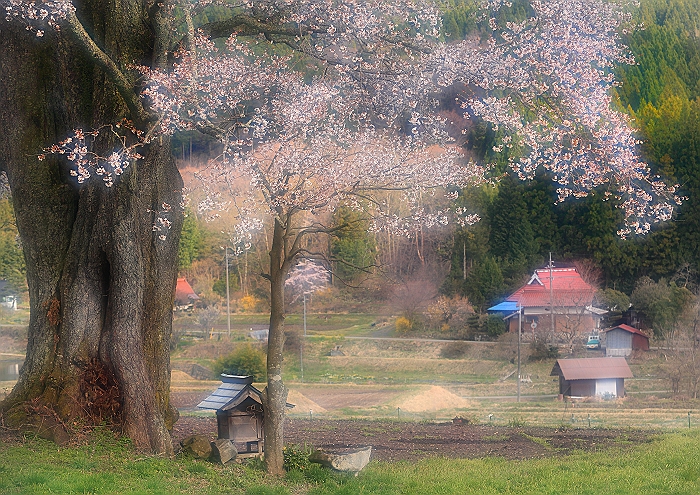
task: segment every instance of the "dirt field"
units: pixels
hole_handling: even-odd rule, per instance
[[[335,449],[373,445],[373,459],[390,461],[418,459],[433,456],[464,458],[496,456],[512,459],[522,459],[562,455],[577,450],[593,451],[610,447],[631,445],[649,441],[655,434],[652,430],[635,430],[636,426],[676,427],[683,426],[687,410],[696,408],[697,404],[682,404],[683,409],[648,410],[645,403],[629,408],[613,403],[589,409],[562,409],[564,405],[553,402],[550,407],[490,403],[486,407],[469,397],[478,393],[479,384],[460,387],[423,384],[394,385],[310,384],[295,383],[287,400],[296,405],[287,422],[285,432],[286,442]],[[198,403],[221,383],[217,380],[209,381],[197,380],[182,371],[174,370],[171,400],[183,413],[172,434],[176,447],[185,436],[196,433],[216,436],[215,418],[192,415]],[[181,359],[188,362],[204,355],[215,357],[228,350],[224,345],[207,341],[181,351]],[[571,416],[571,428],[541,427],[547,420],[546,408],[559,426]],[[446,421],[458,413],[481,423],[457,425]],[[7,341],[0,340],[0,345],[7,351],[27,344],[8,337]],[[0,441],[12,441],[15,435],[0,426]],[[629,416],[633,414],[640,415],[625,422],[612,422],[612,417]],[[580,418],[588,418],[589,425],[593,415],[593,428],[573,428],[584,425]],[[525,420],[529,426],[509,428],[508,423],[524,424]],[[425,352],[435,354],[438,350],[430,348]],[[618,427],[628,423],[633,429]],[[551,380],[546,372],[543,381]],[[504,391],[499,388],[488,395]],[[573,424],[574,411],[578,422]],[[399,346],[390,342],[382,345]],[[399,411],[401,420],[395,420]],[[409,352],[417,352],[410,346]]]
[[[303,418],[287,418],[285,429],[286,442],[333,450],[372,445],[373,459],[385,461],[413,461],[428,457],[475,458],[495,456],[510,459],[527,459],[564,455],[576,451],[594,451],[615,447],[626,447],[650,441],[657,433],[650,429],[565,427],[553,428],[533,426],[518,427],[483,424],[456,424],[449,422],[404,421],[384,419],[368,420]],[[434,394],[419,394],[407,402],[396,390],[373,390],[364,396],[362,387],[341,392],[337,389],[305,387],[301,391],[293,391],[296,396],[290,393],[290,399],[305,411],[313,409],[318,413],[324,413],[324,406],[331,408],[358,401],[366,404],[380,401],[384,393],[393,392],[395,399],[405,405],[412,402],[422,402]],[[177,451],[181,439],[193,434],[204,434],[215,440],[217,428],[215,416],[204,417],[184,414],[173,429],[173,441]],[[173,404],[183,412],[196,410],[196,404],[210,393],[209,391],[172,391]],[[21,442],[20,437],[0,426],[0,442]]]
[[[649,441],[654,435],[654,431],[623,428],[575,428],[517,427],[424,422],[381,419],[377,420],[313,419],[296,417],[288,418],[285,428],[285,438],[287,443],[308,444],[316,448],[341,449],[373,445],[373,459],[389,461],[407,460],[411,461],[433,456],[453,458],[472,458],[495,456],[511,459],[525,459],[567,454],[575,450],[592,451],[618,446],[631,445]],[[345,387],[304,386],[290,392],[289,400],[302,412],[313,408],[314,414],[360,402],[366,406],[394,399],[405,406],[431,400],[437,404],[445,405],[449,397],[436,398],[433,394],[420,394],[408,400],[403,399],[397,390],[366,387]],[[215,418],[183,415],[174,427],[173,438],[176,448],[182,439],[193,434],[203,434],[215,439],[217,428]],[[199,391],[181,392],[172,393],[173,404],[182,411],[195,411],[197,403],[207,396],[208,392]]]
[[[655,436],[653,432],[606,429],[564,429],[525,427],[499,427],[483,425],[458,425],[451,423],[432,424],[395,421],[288,419],[285,428],[285,442],[332,450],[368,446],[373,446],[372,459],[386,461],[413,461],[428,457],[462,458],[501,457],[508,459],[529,459],[563,455],[576,451],[594,451],[619,446],[629,446],[650,441]],[[173,439],[177,447],[180,440],[192,434],[216,435],[216,418],[184,417],[174,426]]]

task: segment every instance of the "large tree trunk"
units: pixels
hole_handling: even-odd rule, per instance
[[[64,139],[74,127],[90,128],[118,122],[129,113],[110,80],[73,44],[67,34],[51,34],[40,40],[17,25],[2,23],[0,35],[0,169],[7,172],[26,262],[31,309],[26,360],[15,388],[0,406],[6,424],[36,429],[42,434],[60,442],[68,439],[79,425],[108,421],[132,438],[137,449],[171,455],[172,445],[168,431],[177,414],[169,402],[169,348],[181,215],[179,209],[182,184],[166,139],[141,150],[145,158],[132,167],[109,189],[97,179],[79,187],[68,173],[68,166],[50,158],[41,162],[36,158],[43,148]],[[137,0],[91,1],[79,6],[78,16],[94,38],[123,71],[129,63],[152,63],[155,43],[147,13],[149,6]],[[173,211],[167,214],[174,225],[164,241],[152,227],[165,205],[172,205]],[[113,144],[107,137],[98,144],[106,153]]]

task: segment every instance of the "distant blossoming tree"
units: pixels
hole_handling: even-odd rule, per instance
[[[291,291],[294,296],[292,302],[300,296],[313,293],[327,286],[329,282],[329,274],[328,269],[318,262],[313,260],[302,260],[292,269],[285,283],[285,288]]]
[[[244,218],[267,214],[273,223],[270,256],[271,311],[266,398],[266,461],[269,472],[282,473],[283,417],[286,394],[282,373],[284,279],[299,258],[314,256],[304,239],[319,233],[333,234],[319,213],[343,206],[366,210],[374,218],[373,228],[403,232],[449,221],[472,222],[473,216],[444,202],[428,209],[421,198],[445,192],[450,199],[461,188],[485,180],[486,168],[465,160],[454,145],[440,99],[447,88],[459,88],[458,102],[464,117],[486,121],[502,132],[495,151],[508,151],[512,166],[525,178],[541,166],[553,171],[562,197],[582,195],[605,183],[620,200],[628,221],[621,234],[647,231],[652,223],[671,216],[676,191],[652,176],[637,156],[635,139],[624,116],[613,109],[607,91],[614,82],[609,68],[626,58],[616,32],[627,19],[625,3],[600,0],[530,0],[528,19],[499,25],[495,12],[510,8],[510,2],[494,0],[481,3],[488,36],[447,44],[441,41],[441,13],[431,2],[408,0],[275,0],[217,1],[231,16],[196,28],[191,19],[213,0],[187,1],[118,0],[118,8],[104,1],[75,6],[67,0],[32,2],[2,0],[8,22],[0,33],[0,66],[14,68],[0,86],[0,112],[6,115],[0,135],[0,168],[6,170],[16,201],[19,228],[27,256],[32,315],[27,361],[18,385],[2,407],[18,423],[51,411],[56,439],[75,418],[109,415],[142,449],[171,453],[167,428],[175,418],[169,400],[167,348],[181,214],[178,208],[181,182],[170,155],[169,135],[192,128],[219,139],[223,150],[208,174],[240,189],[234,204]],[[389,210],[383,194],[398,193],[409,207],[402,217]],[[61,156],[73,167],[67,171],[56,158]],[[83,125],[99,130],[68,132]],[[43,146],[42,160],[29,158]]]

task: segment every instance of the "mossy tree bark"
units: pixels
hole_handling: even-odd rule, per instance
[[[173,447],[168,430],[178,415],[169,402],[169,349],[174,291],[177,274],[177,252],[182,216],[179,210],[182,183],[166,138],[142,149],[143,159],[129,168],[110,189],[98,179],[78,187],[69,173],[69,166],[50,157],[40,162],[37,157],[42,148],[61,141],[75,128],[93,128],[130,118],[142,129],[150,124],[132,106],[138,99],[137,75],[129,73],[129,64],[163,65],[165,59],[164,26],[160,3],[135,0],[89,0],[77,5],[77,16],[91,38],[129,79],[135,101],[127,105],[124,90],[68,28],[36,39],[19,25],[3,22],[0,31],[0,170],[7,172],[26,262],[31,307],[26,361],[17,384],[0,407],[6,425],[31,428],[62,443],[81,425],[107,421],[124,431],[139,450],[170,455]],[[173,226],[164,241],[152,229],[165,204],[173,207],[167,214]],[[105,154],[116,144],[105,134],[95,145]]]

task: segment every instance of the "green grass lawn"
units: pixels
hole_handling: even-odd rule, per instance
[[[338,475],[316,466],[303,472],[292,471],[283,479],[271,478],[265,475],[259,462],[223,466],[179,456],[174,459],[140,456],[132,452],[127,441],[115,439],[106,432],[97,434],[90,445],[62,449],[44,440],[30,439],[22,445],[0,445],[0,494],[119,494],[124,493],[165,494],[189,493],[266,495],[271,494],[346,495],[367,494],[378,495],[453,494],[700,494],[700,430],[687,432],[664,435],[649,443],[631,448],[622,446],[598,453],[577,453],[570,456],[521,461],[509,461],[498,458],[467,460],[428,459],[417,463],[372,463],[357,477]]]
[[[496,458],[477,460],[426,460],[416,464],[402,463],[393,464],[377,463],[359,477],[336,486],[319,486],[308,492],[313,495],[338,494],[370,494],[374,495],[409,494],[642,494],[700,494],[700,456],[696,453],[700,443],[700,435],[696,432],[691,434],[674,434],[632,450],[613,449],[602,453],[579,453],[567,457],[521,461],[508,461]]]

